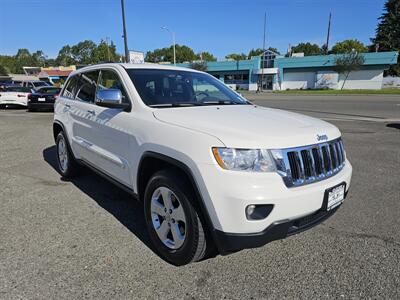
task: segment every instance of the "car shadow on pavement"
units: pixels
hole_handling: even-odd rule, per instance
[[[82,173],[75,178],[67,181],[72,183],[83,192],[90,197],[111,214],[123,225],[128,229],[148,247],[151,251],[155,252],[152,247],[146,228],[143,212],[143,204],[135,200],[133,196],[114,185],[94,172],[84,167],[81,167]],[[56,148],[54,145],[43,150],[43,158],[50,166],[58,172],[56,157]]]
[[[400,123],[390,123],[386,125],[386,127],[391,128],[400,129]]]

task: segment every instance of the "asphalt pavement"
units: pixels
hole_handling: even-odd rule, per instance
[[[163,261],[151,250],[144,225],[141,205],[125,193],[88,170],[72,182],[62,180],[56,170],[54,141],[52,135],[52,113],[28,113],[23,110],[0,110],[0,299],[95,299],[192,298],[196,299],[325,298],[373,298],[400,299],[400,96],[302,96],[267,94],[248,94],[248,98],[260,105],[285,109],[323,118],[338,126],[342,132],[347,154],[354,168],[351,190],[344,204],[334,216],[313,229],[280,241],[273,242],[261,248],[242,251],[228,256],[220,256],[183,267],[174,267]]]

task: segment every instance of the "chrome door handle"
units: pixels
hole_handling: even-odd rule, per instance
[[[88,113],[92,115],[95,115],[95,111],[93,110],[87,110]]]
[[[68,104],[65,104],[65,107],[69,109],[72,107]]]

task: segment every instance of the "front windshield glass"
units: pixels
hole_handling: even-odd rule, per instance
[[[222,105],[249,104],[246,100],[234,92],[217,79],[210,75],[196,72],[175,70],[145,69],[128,69],[127,71],[141,98],[146,105],[153,107],[187,106],[208,105]]]

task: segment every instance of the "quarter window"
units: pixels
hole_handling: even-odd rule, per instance
[[[99,72],[100,71],[89,71],[91,72],[86,72],[81,74],[79,81],[77,90],[76,95],[76,99],[86,102],[94,102],[97,88],[97,83]]]
[[[70,99],[74,99],[77,83],[79,78],[78,75],[75,75],[71,77],[66,84],[66,86],[63,92],[62,97],[68,98]]]

